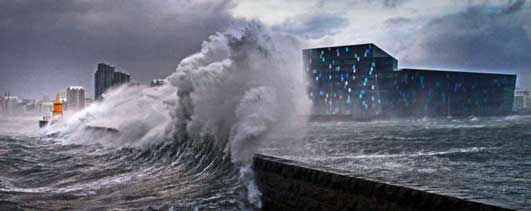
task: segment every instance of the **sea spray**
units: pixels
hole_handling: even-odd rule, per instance
[[[246,187],[242,190],[247,199],[242,208],[252,209],[261,207],[260,193],[254,181],[254,174],[252,170],[252,159],[255,152],[267,135],[279,129],[291,128],[302,120],[296,117],[306,113],[309,107],[309,101],[306,97],[302,68],[299,42],[294,38],[270,31],[259,23],[252,22],[233,26],[224,33],[216,33],[203,43],[200,51],[182,60],[174,73],[167,78],[169,84],[156,88],[134,85],[119,87],[107,93],[102,102],[96,103],[73,117],[66,119],[58,130],[56,125],[48,130],[59,131],[59,135],[67,143],[99,143],[109,146],[144,148],[152,153],[166,154],[169,148],[180,162],[189,162],[183,166],[192,167],[202,175],[214,170],[225,160],[231,161],[233,166],[239,169],[240,186]],[[108,127],[118,129],[119,134],[98,133],[86,130],[86,126]],[[157,149],[149,149],[160,143],[168,143]]]
[[[143,147],[147,145],[152,145],[167,140],[167,136],[164,132],[170,120],[168,106],[171,102],[176,100],[175,92],[176,88],[172,86],[166,86],[153,88],[145,85],[125,85],[120,87],[115,87],[104,95],[105,99],[100,102],[96,102],[79,112],[67,117],[45,129],[44,132],[48,134],[59,134],[59,137],[67,144],[92,144],[96,143],[111,147]],[[94,127],[113,128],[119,130],[121,133],[114,134],[97,131],[87,130],[88,127]]]
[[[259,193],[254,182],[253,174],[249,173],[253,155],[263,138],[274,129],[273,125],[283,125],[287,128],[296,115],[304,114],[308,107],[303,80],[298,43],[292,38],[272,33],[257,23],[252,23],[231,29],[227,33],[211,36],[209,40],[203,43],[201,51],[183,60],[173,75],[169,77],[170,82],[179,89],[178,93],[179,103],[173,115],[175,134],[190,134],[199,137],[206,133],[212,135],[215,140],[215,145],[223,147],[226,154],[230,154],[232,162],[241,168],[240,173],[242,182],[247,188],[249,202],[256,207],[260,207]]]
[[[246,193],[247,202],[253,207],[258,208],[262,208],[262,203],[261,198],[262,194],[259,190],[258,187],[255,182],[255,174],[252,168],[252,164],[246,164],[240,167],[240,180],[246,188],[246,191],[243,193]],[[241,208],[245,210],[245,207]]]

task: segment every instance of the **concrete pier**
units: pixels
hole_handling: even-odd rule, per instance
[[[258,185],[263,194],[262,199],[264,203],[263,210],[284,210],[288,211],[315,210],[368,210],[425,211],[429,210],[444,211],[450,210],[455,211],[459,210],[474,211],[504,211],[509,209],[453,197],[375,181],[368,179],[351,176],[351,172],[323,167],[257,154],[254,158],[254,166]]]

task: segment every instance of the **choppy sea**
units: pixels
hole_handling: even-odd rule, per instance
[[[310,122],[297,131],[285,131],[271,136],[259,149],[260,153],[351,171],[360,176],[433,191],[468,199],[520,210],[531,210],[531,115],[487,118],[396,120],[361,122]],[[111,148],[96,144],[65,144],[39,133],[33,117],[3,119],[0,130],[0,209],[11,210],[71,210],[142,209],[165,210],[245,210],[245,202],[237,171],[232,163],[217,151],[206,146],[196,146],[190,143],[163,143],[146,149],[128,148]]]
[[[307,124],[304,130],[287,132],[276,136],[261,149],[262,153],[289,159],[351,171],[360,176],[454,196],[520,210],[531,210],[531,116],[510,116],[506,117],[451,119],[439,119],[397,120],[362,122],[312,122]]]

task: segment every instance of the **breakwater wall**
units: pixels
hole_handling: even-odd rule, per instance
[[[511,210],[505,208],[489,205],[448,196],[370,180],[352,176],[350,172],[323,167],[257,154],[254,158],[254,169],[256,173],[257,183],[261,191],[264,204],[263,210],[299,210],[388,210],[401,211],[434,210],[446,211],[447,210],[494,211]]]

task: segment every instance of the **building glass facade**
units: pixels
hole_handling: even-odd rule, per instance
[[[102,94],[110,87],[112,86],[113,82],[113,77],[115,68],[109,65],[103,63],[99,63],[97,67],[97,70],[95,74],[95,98],[97,99],[101,99]]]
[[[308,94],[313,102],[313,115],[351,115],[357,118],[369,118],[381,116],[399,117],[416,116],[480,116],[509,114],[512,109],[516,79],[516,75],[476,73],[411,69],[397,69],[398,61],[374,44],[357,45],[307,49],[303,50],[304,68],[309,83]]]
[[[130,82],[130,75],[115,70],[115,68],[109,65],[103,63],[99,63],[97,67],[97,71],[95,73],[95,99],[99,101],[102,97],[103,93],[113,86],[117,86],[126,83]]]
[[[345,115],[368,116],[378,115],[382,114],[382,104],[384,99],[381,98],[382,91],[379,86],[378,79],[381,74],[387,72],[391,72],[397,68],[397,60],[373,44],[366,44],[362,45],[356,45],[309,49],[303,50],[304,68],[310,82],[308,93],[314,104],[313,113],[321,115]]]
[[[381,82],[382,86],[387,90],[385,110],[389,116],[478,116],[501,115],[511,114],[512,109],[516,79],[516,75],[476,73],[432,70],[410,69],[403,69],[399,71],[391,73],[387,80]]]
[[[125,83],[129,83],[130,81],[130,76],[128,74],[120,72],[114,72],[113,77],[113,85],[120,85]]]

